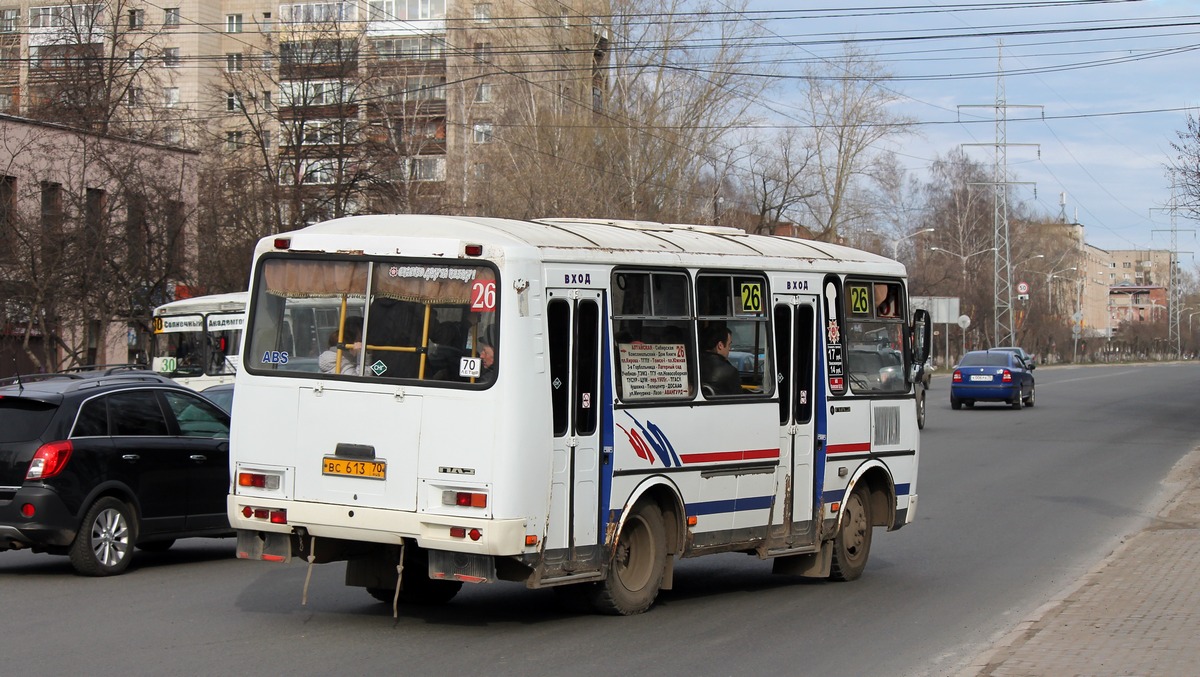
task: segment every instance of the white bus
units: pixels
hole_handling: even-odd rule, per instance
[[[874,527],[896,530],[914,519],[919,443],[913,379],[928,342],[929,321],[909,322],[904,267],[895,261],[846,247],[786,237],[755,236],[730,228],[596,220],[517,220],[382,214],[334,220],[261,240],[255,254],[247,328],[232,419],[230,521],[237,530],[239,558],[314,564],[347,560],[345,581],[384,601],[441,602],[451,599],[464,582],[520,581],[530,588],[555,587],[610,614],[642,613],[671,582],[676,558],[735,551],[773,560],[776,572],[845,580],[858,578],[867,562]],[[321,360],[294,360],[291,316],[319,302],[334,318]]]
[[[246,291],[195,297],[170,302],[155,308],[153,319],[154,339],[152,365],[153,370],[196,390],[219,384],[233,382],[238,361],[237,354],[245,321]]]

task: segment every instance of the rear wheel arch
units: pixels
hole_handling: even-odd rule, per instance
[[[616,547],[615,539],[632,509],[641,501],[649,501],[655,503],[662,512],[668,550],[676,556],[682,554],[686,541],[685,511],[680,491],[676,485],[664,477],[658,476],[648,478],[633,491],[623,507],[621,519],[612,532],[612,538],[606,540],[607,547]]]

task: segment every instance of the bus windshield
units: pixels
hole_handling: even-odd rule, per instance
[[[494,376],[499,350],[496,322],[496,273],[489,265],[389,260],[354,260],[306,259],[294,256],[263,259],[258,268],[245,362],[250,372],[309,376],[317,373],[338,378],[419,380],[449,383],[489,383]]]

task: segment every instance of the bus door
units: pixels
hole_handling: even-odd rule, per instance
[[[814,457],[819,441],[815,431],[817,394],[816,355],[819,345],[817,314],[818,300],[816,296],[775,294],[773,314],[776,346],[778,351],[778,381],[781,465],[789,470],[791,478],[791,496],[786,505],[785,515],[789,516],[785,521],[790,543],[796,545],[814,542],[816,533],[814,521]]]
[[[600,380],[603,292],[595,290],[548,289],[547,311],[551,390],[553,407],[553,465],[551,487],[551,505],[545,547],[548,561],[563,557],[572,562],[600,564],[599,529],[601,396],[602,392]]]

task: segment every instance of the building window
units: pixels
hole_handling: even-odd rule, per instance
[[[490,176],[489,167],[487,163],[478,162],[474,164],[472,169],[473,179],[479,182],[485,182],[489,180]]]
[[[241,14],[231,14],[226,15],[225,28],[225,33],[241,33],[243,28],[243,20]]]
[[[128,25],[129,29],[134,30],[141,29],[144,25],[144,9],[129,9],[128,14],[129,23]]]
[[[163,50],[162,58],[164,67],[174,68],[180,65],[180,47],[168,47]]]
[[[482,122],[473,124],[473,139],[475,143],[480,144],[490,143],[493,139],[493,125],[489,122]]]
[[[264,33],[271,33],[273,24],[271,12],[263,12],[263,17],[260,26],[260,31]]]
[[[392,21],[397,19],[395,4],[394,0],[369,0],[368,5],[368,21]]]
[[[490,61],[492,57],[492,44],[489,42],[475,42],[473,48],[475,59],[479,61]]]
[[[19,9],[4,9],[0,11],[0,33],[12,33],[17,31],[19,17],[20,13]]]
[[[225,148],[229,151],[235,150],[243,146],[244,140],[244,131],[225,131]]]
[[[491,102],[493,99],[493,87],[491,83],[482,82],[477,85],[474,102],[483,103]]]
[[[373,44],[378,58],[390,60],[423,60],[444,58],[445,50],[445,40],[434,38],[396,38],[375,40]]]
[[[592,104],[593,112],[599,113],[603,111],[603,101],[602,90],[598,87],[592,87]]]
[[[180,91],[178,87],[167,87],[163,89],[163,101],[165,107],[176,107],[180,102]]]
[[[176,7],[164,8],[164,28],[171,29],[179,28],[181,19],[180,8]]]
[[[1126,261],[1122,263],[1122,268],[1130,268],[1132,267],[1131,262]]]
[[[0,92],[0,113],[10,112],[13,107],[13,94],[6,92]]]
[[[562,28],[570,28],[570,16],[566,8],[560,8],[559,17],[559,23]]]
[[[233,112],[244,110],[239,95],[235,92],[227,92],[226,107],[226,111]]]
[[[16,178],[11,176],[0,176],[0,261],[9,262],[15,260],[15,253],[16,237],[15,233],[16,221]]]
[[[492,5],[489,3],[478,3],[474,5],[474,18],[476,22],[485,23],[492,21]]]
[[[243,68],[243,53],[226,53],[226,70],[230,73],[241,72]]]
[[[416,157],[410,159],[410,180],[415,181],[445,181],[445,157]]]
[[[128,106],[141,106],[144,100],[143,91],[141,87],[130,87],[127,91],[125,99]]]
[[[182,139],[182,133],[180,128],[176,127],[168,127],[163,130],[163,142],[170,145],[178,145]]]
[[[145,62],[145,51],[141,49],[137,49],[129,51],[128,64],[131,68],[140,68]]]

